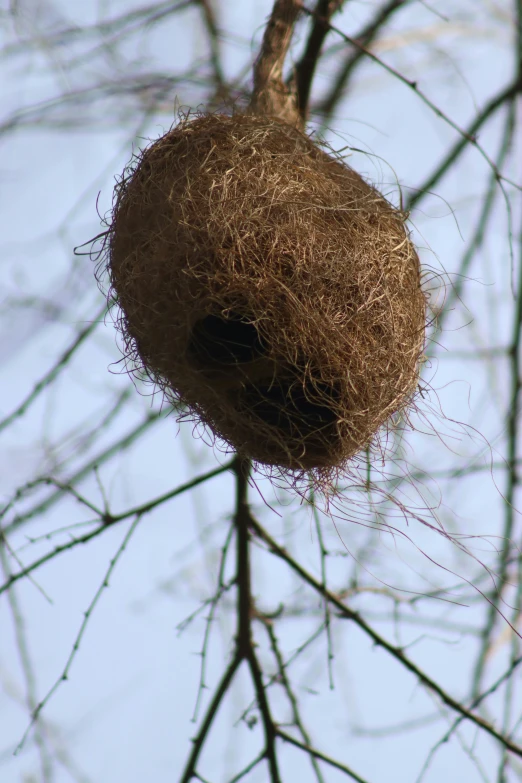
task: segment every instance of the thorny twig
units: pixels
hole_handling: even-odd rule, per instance
[[[15,754],[19,753],[22,749],[29,733],[32,727],[38,720],[40,714],[63,682],[68,679],[69,673],[77,654],[91,616],[104,590],[109,584],[109,580],[116,566],[139,522],[141,517],[137,516],[129,527],[115,555],[111,560],[103,580],[84,614],[85,615],[64,668],[61,674],[43,698],[36,706],[32,712],[31,721],[15,750]]]
[[[101,522],[97,527],[82,536],[74,538],[55,548],[21,570],[10,575],[0,587],[0,594],[8,589],[15,583],[58,555],[79,545],[84,544],[100,535],[110,527],[117,523],[133,517],[140,518],[166,502],[203,483],[215,476],[220,475],[230,469],[232,463],[228,463],[201,475],[148,502],[127,510],[118,515],[105,512],[97,507],[77,492],[70,484],[66,484],[50,479],[42,479],[41,482],[54,485],[60,491],[61,495],[70,494],[79,502],[94,512]],[[0,532],[0,536],[5,536],[5,530]]]

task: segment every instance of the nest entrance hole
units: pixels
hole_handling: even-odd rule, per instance
[[[292,439],[307,439],[314,436],[333,437],[338,416],[336,410],[340,395],[336,386],[308,378],[304,380],[293,373],[288,374],[288,366],[284,375],[283,366],[281,376],[275,379],[251,383],[240,392],[238,402],[241,408],[265,424]],[[235,311],[228,311],[226,315],[208,314],[194,323],[188,347],[191,358],[204,370],[246,365],[266,355],[266,346],[251,318]]]
[[[332,386],[307,380],[304,384],[296,383],[294,379],[282,379],[270,385],[250,385],[241,394],[241,403],[266,424],[275,428],[293,438],[305,439],[316,434],[333,435],[338,416],[335,410],[339,397],[338,390]]]
[[[254,324],[245,316],[235,312],[230,312],[226,318],[218,315],[209,314],[195,323],[193,328],[189,344],[189,353],[200,365],[225,366],[248,363],[263,356],[265,349],[258,331]]]

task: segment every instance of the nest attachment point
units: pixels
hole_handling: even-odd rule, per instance
[[[419,261],[404,224],[404,215],[338,157],[323,150],[301,131],[274,119],[250,115],[203,115],[187,118],[133,159],[117,186],[105,258],[113,296],[120,308],[120,326],[129,358],[175,401],[186,406],[219,437],[245,457],[286,470],[327,472],[342,465],[370,443],[383,423],[410,403],[417,386],[419,358],[424,344],[425,299],[421,289]]]

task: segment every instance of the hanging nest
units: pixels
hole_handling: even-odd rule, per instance
[[[382,424],[410,403],[417,387],[419,357],[424,343],[425,299],[421,290],[419,260],[404,224],[405,216],[339,158],[325,152],[301,131],[278,120],[252,115],[187,117],[133,160],[117,187],[105,254],[113,295],[121,310],[120,325],[129,359],[163,389],[168,398],[187,407],[221,439],[247,458],[285,470],[326,472],[340,466],[370,444]]]

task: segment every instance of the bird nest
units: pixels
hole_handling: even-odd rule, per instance
[[[404,223],[406,217],[338,157],[323,150],[300,130],[274,119],[251,115],[205,115],[186,118],[134,158],[118,184],[102,264],[109,272],[112,294],[120,308],[119,325],[132,366],[144,371],[173,402],[180,403],[241,455],[286,471],[314,471],[324,474],[343,465],[371,442],[383,423],[410,404],[416,389],[425,328],[425,298],[421,290],[419,260]]]

